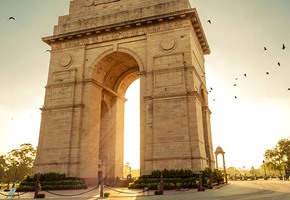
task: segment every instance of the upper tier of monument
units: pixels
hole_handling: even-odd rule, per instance
[[[126,27],[126,29],[137,26],[144,26],[165,21],[169,21],[180,18],[190,18],[192,24],[204,53],[205,54],[209,54],[210,50],[202,27],[196,9],[192,8],[188,0],[133,0],[72,0],[70,4],[69,14],[64,16],[60,16],[57,24],[54,28],[53,36],[42,38],[46,43],[50,44],[56,41],[83,35],[94,34],[103,32],[118,31]]]

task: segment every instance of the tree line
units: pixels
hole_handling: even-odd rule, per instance
[[[269,149],[266,150],[264,154],[264,158],[263,162],[257,170],[253,167],[249,170],[244,169],[246,168],[239,168],[239,169],[232,166],[226,169],[228,175],[229,175],[230,179],[236,179],[234,178],[243,179],[246,177],[249,178],[265,178],[270,177],[289,178],[290,172],[290,138],[286,138],[278,141],[277,145],[273,148]]]
[[[35,159],[36,153],[36,148],[34,148],[31,144],[27,143],[23,144],[21,144],[18,149],[14,149],[4,155],[0,155],[0,182],[5,183],[22,181],[27,175],[32,175],[33,173],[33,164]]]
[[[290,174],[290,137],[283,139],[279,140],[277,144],[274,148],[268,149],[265,151],[264,156],[265,159],[259,169],[251,168],[251,170],[239,169],[232,167],[227,168],[227,174],[231,176],[286,176],[287,179]],[[21,181],[27,176],[33,176],[33,164],[35,159],[36,153],[36,149],[31,144],[27,143],[25,144],[21,144],[18,149],[14,149],[4,155],[0,155],[0,183],[16,182]],[[127,164],[127,168],[130,166]],[[123,172],[126,172],[125,168]]]
[[[277,145],[273,148],[271,149],[267,149],[264,154],[265,159],[264,162],[265,167],[270,170],[278,172],[282,177],[284,175],[289,176],[290,170],[290,137],[288,138],[282,139],[278,141]]]

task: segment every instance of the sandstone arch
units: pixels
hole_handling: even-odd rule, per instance
[[[117,176],[122,176],[123,159],[124,105],[125,101],[124,94],[129,85],[136,79],[140,78],[140,166],[141,174],[149,173],[153,170],[167,168],[187,168],[198,171],[206,167],[214,167],[210,122],[210,112],[207,102],[204,62],[204,55],[209,54],[210,50],[196,10],[191,7],[188,0],[164,0],[160,1],[150,0],[145,1],[115,0],[98,1],[74,0],[70,3],[69,15],[61,16],[52,36],[43,38],[44,42],[51,46],[51,58],[44,104],[42,108],[42,116],[37,155],[35,163],[35,172],[59,172],[83,178],[89,186],[97,184],[99,165],[104,172],[106,183],[112,183]]]

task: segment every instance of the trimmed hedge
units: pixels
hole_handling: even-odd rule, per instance
[[[45,194],[43,193],[41,193],[37,195],[37,198],[45,198]]]
[[[164,185],[164,189],[169,190],[185,188],[195,188],[197,187],[198,179],[194,177],[189,177],[191,178],[165,178],[163,179]],[[141,189],[145,187],[147,187],[151,190],[157,190],[160,183],[160,179],[153,178],[145,179],[144,179],[140,177],[140,178],[134,181],[133,183],[129,184],[129,188],[132,189]]]
[[[67,178],[65,174],[51,173],[47,173],[43,174],[40,174],[40,182],[42,190],[56,190],[77,189],[86,189],[87,187],[83,181],[75,177],[68,177]],[[35,177],[26,177],[20,184],[17,190],[20,191],[33,191],[35,190],[36,180],[36,175],[33,176]]]
[[[199,174],[195,173],[189,169],[185,169],[175,170],[176,169],[168,170],[166,169],[162,170],[155,170],[149,175],[142,175],[132,183],[129,184],[128,189],[142,189],[147,186],[151,190],[157,190],[160,182],[161,171],[163,176],[164,190],[171,190],[175,189],[178,190],[182,188],[186,188],[190,189],[194,188],[198,188],[199,184]],[[217,170],[211,170],[210,168],[206,168],[206,169],[202,171],[202,178],[203,186],[208,188],[212,188],[212,185],[210,183],[210,179],[212,179],[214,183],[220,183],[223,179],[222,173]]]
[[[193,173],[191,170],[184,169],[178,170],[173,169],[171,170],[164,169],[162,171],[164,187],[165,190],[169,190],[185,188],[195,188],[197,187],[198,179],[198,175]],[[143,175],[138,178],[140,179],[136,179],[133,183],[129,184],[129,189],[141,189],[145,187],[147,187],[151,190],[157,190],[160,183],[161,170],[155,170],[149,175]]]

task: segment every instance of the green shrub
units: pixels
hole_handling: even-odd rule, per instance
[[[182,185],[179,181],[178,184],[177,182],[175,186],[177,190],[180,190]]]
[[[213,189],[213,187],[214,186],[210,185],[206,187],[209,189]]]
[[[43,193],[39,193],[38,195],[37,193],[37,198],[45,198],[45,194]]]
[[[85,189],[87,188],[84,182],[76,177],[68,177],[67,178],[65,174],[51,173],[48,173],[44,174],[40,174],[40,183],[42,187],[42,190],[56,190],[75,189]],[[27,176],[25,180],[21,182],[19,186],[18,191],[33,191],[35,190],[36,180],[36,175],[34,175],[34,177]]]
[[[153,194],[158,195],[163,195],[163,191],[159,190],[157,190],[153,192],[155,193]]]
[[[197,191],[205,191],[205,187],[201,187],[203,188],[197,188]]]
[[[110,193],[109,192],[105,192],[104,195],[104,197],[109,197]]]
[[[143,175],[141,176],[132,183],[129,184],[129,189],[144,189],[142,188],[147,187],[151,190],[155,190],[157,189],[159,184],[160,184],[160,180],[161,172],[163,176],[164,188],[166,190],[168,190],[186,188],[197,188],[199,183],[199,174],[194,173],[192,170],[187,169],[183,169],[177,170],[173,169],[169,170],[166,169],[162,170],[155,170],[149,175]],[[203,177],[202,175],[203,181],[203,185],[207,187],[211,185],[211,177],[214,182],[219,182],[224,179],[221,172],[217,170],[212,170],[208,168],[203,171]]]
[[[175,189],[175,184],[171,182],[165,182],[164,185],[164,189],[167,190],[171,190]],[[159,184],[159,183],[158,182],[158,184]]]

